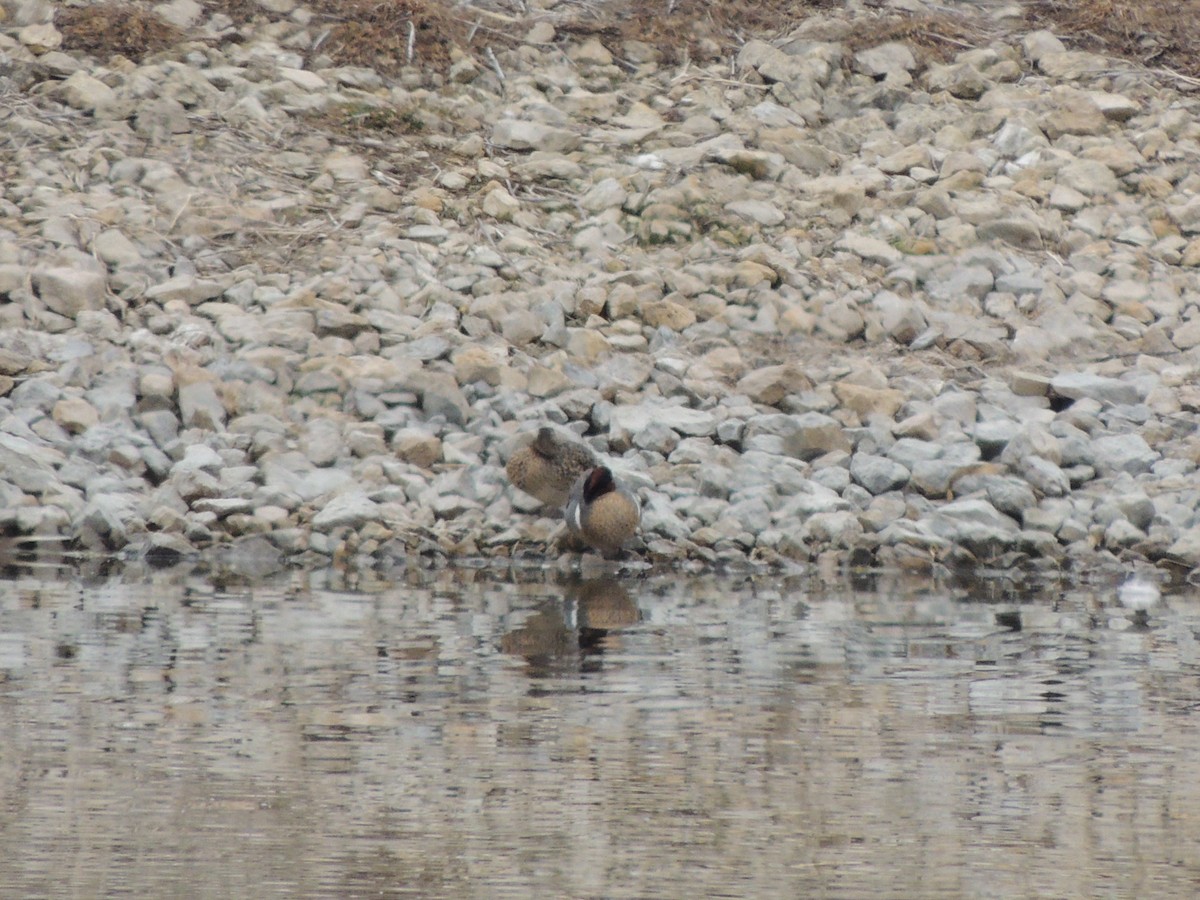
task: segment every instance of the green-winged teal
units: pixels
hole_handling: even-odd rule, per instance
[[[606,556],[614,556],[636,535],[640,520],[640,505],[632,493],[617,482],[609,468],[605,466],[597,466],[578,478],[573,487],[564,512],[567,526],[571,533]]]
[[[576,479],[596,466],[596,457],[588,447],[559,433],[551,427],[543,426],[529,445],[512,454],[506,468],[507,476],[514,486],[545,504],[560,509],[567,503],[571,489]]]

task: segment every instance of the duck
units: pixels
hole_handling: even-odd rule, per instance
[[[571,489],[576,480],[596,466],[597,462],[595,455],[589,448],[578,442],[565,437],[551,427],[543,426],[538,431],[532,442],[511,455],[506,467],[506,473],[510,482],[520,490],[534,497],[547,506],[561,510],[568,501]]]
[[[607,557],[615,557],[636,534],[640,523],[641,510],[639,502],[629,490],[618,483],[608,466],[600,465],[583,474],[576,480],[564,511],[568,531],[575,537]]]

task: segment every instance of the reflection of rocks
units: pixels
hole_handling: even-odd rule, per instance
[[[521,627],[502,635],[500,643],[503,652],[524,657],[530,663],[543,662],[551,658],[561,656],[573,649],[574,645],[571,632],[567,627],[559,610],[548,610],[539,612],[530,617]]]
[[[579,628],[586,628],[612,630],[630,626],[640,621],[640,611],[630,594],[620,582],[612,578],[597,578],[581,582],[568,592],[568,598],[574,600],[578,609],[577,619]]]

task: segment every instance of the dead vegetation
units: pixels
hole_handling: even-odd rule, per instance
[[[329,23],[329,36],[322,49],[343,65],[370,66],[384,73],[393,74],[418,59],[425,65],[443,71],[450,62],[452,47],[465,47],[468,27],[464,20],[450,12],[449,4],[416,0],[318,0],[310,5],[320,21]]]
[[[446,72],[455,49],[475,56],[517,44],[533,20],[447,0],[312,0],[306,5],[313,15],[315,45],[310,52],[327,54],[336,64],[369,66],[389,76],[411,65],[424,72]],[[729,57],[748,37],[782,35],[813,14],[843,8],[841,0],[612,0],[608,2],[562,3],[553,19],[562,38],[595,34],[620,58],[623,42],[635,39],[654,46],[667,64],[704,63]],[[1050,28],[1073,47],[1101,52],[1196,79],[1200,77],[1200,0],[1026,0],[1024,19],[1012,23],[1014,30]],[[136,61],[182,41],[186,35],[144,7],[131,3],[112,2],[60,10],[56,19],[67,49],[82,50],[103,59],[118,53]],[[964,48],[983,45],[998,35],[983,29],[982,19],[949,11],[928,15],[883,14],[859,19],[854,30],[832,37],[856,49],[893,40],[904,40],[925,61],[945,61]],[[238,26],[280,17],[251,0],[203,0],[208,12],[225,14]]]
[[[55,24],[63,36],[63,49],[86,52],[104,61],[115,54],[140,63],[146,56],[166,49],[184,40],[183,32],[154,13],[131,4],[114,2],[85,7],[72,7],[60,9],[56,15]]]
[[[1030,27],[1048,27],[1074,47],[1119,57],[1153,68],[1164,68],[1192,79],[1200,78],[1200,0],[1030,0],[1026,20]]]

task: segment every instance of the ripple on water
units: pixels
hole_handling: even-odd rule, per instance
[[[1195,704],[1200,618],[1195,593],[1164,590],[1154,604],[1130,604],[1115,587],[1033,591],[999,582],[952,584],[886,576],[855,580],[646,575],[558,581],[535,571],[444,570],[346,589],[324,572],[247,585],[196,572],[136,573],[97,579],[66,571],[12,569],[0,584],[1,895],[378,896],[795,896],[820,890],[836,896],[1127,895],[1191,890],[1199,873],[1188,826],[1200,813],[1200,780],[1180,777],[1200,755]]]

